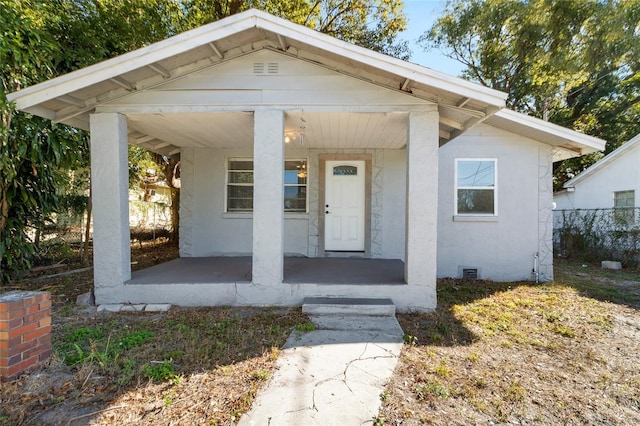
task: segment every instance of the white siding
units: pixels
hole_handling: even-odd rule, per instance
[[[635,199],[636,207],[640,207],[640,144],[636,144],[636,146],[614,159],[603,167],[576,183],[573,192],[562,192],[555,195],[556,210],[567,209],[600,209],[613,207],[613,192],[619,191],[634,190],[636,194]]]

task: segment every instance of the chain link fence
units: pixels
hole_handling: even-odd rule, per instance
[[[617,208],[615,209],[588,209],[566,210],[554,210],[553,214],[554,231],[553,229],[554,249],[556,255],[567,258],[580,260],[586,262],[598,262],[604,260],[620,261],[626,267],[638,267],[640,252],[640,208]]]

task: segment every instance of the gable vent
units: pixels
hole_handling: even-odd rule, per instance
[[[279,64],[277,63],[271,62],[267,64],[267,73],[270,74],[278,74],[279,70]]]
[[[478,277],[478,269],[476,268],[463,268],[462,271],[462,278],[465,279],[477,279]]]
[[[275,62],[264,63],[262,62],[253,63],[253,75],[274,75],[279,74],[279,63]]]
[[[253,74],[264,74],[265,69],[265,65],[266,64],[257,62],[253,64]]]

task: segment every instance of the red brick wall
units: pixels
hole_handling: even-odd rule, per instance
[[[50,294],[46,292],[30,292],[17,291],[0,294],[0,381],[6,382],[16,379],[21,373],[34,368],[47,361],[51,353],[51,303]]]

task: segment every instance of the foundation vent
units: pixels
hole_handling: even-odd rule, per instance
[[[478,269],[476,268],[463,268],[462,271],[462,278],[465,279],[478,279]]]
[[[263,63],[265,62],[254,62],[253,65],[253,75],[275,75],[279,74],[279,63],[275,62]]]

